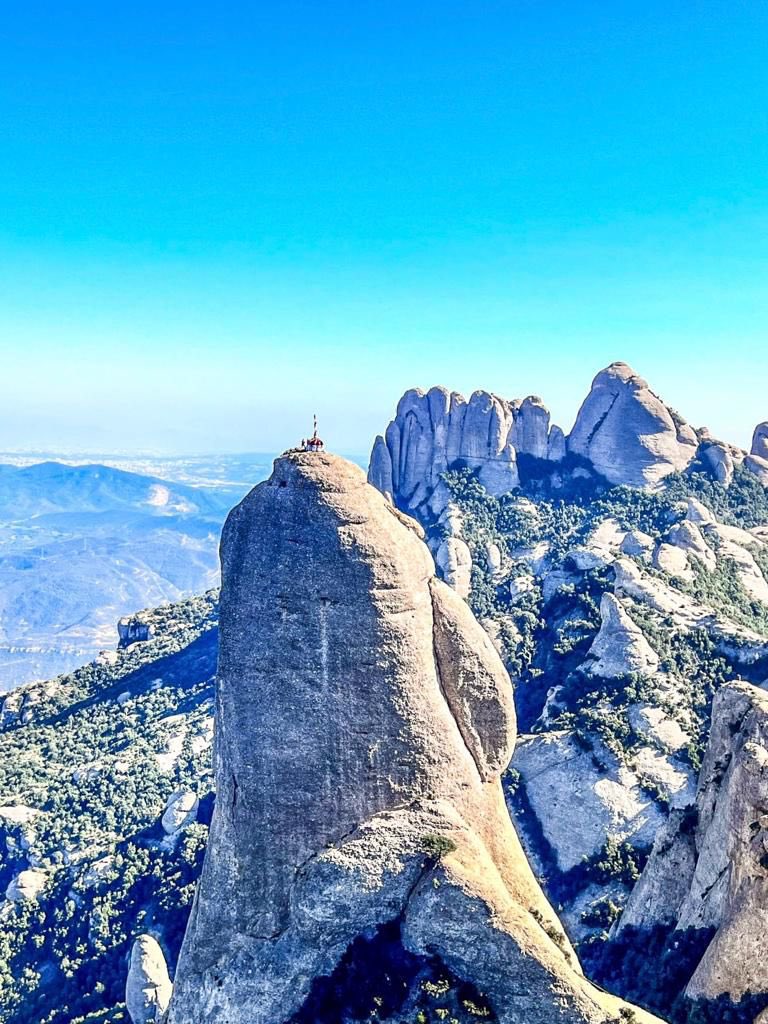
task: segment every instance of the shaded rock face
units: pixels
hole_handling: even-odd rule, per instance
[[[161,947],[151,935],[144,934],[137,937],[132,947],[129,970],[126,987],[126,1007],[133,1024],[158,1024],[162,1020],[170,999],[172,986]]]
[[[327,454],[291,453],[276,461],[272,478],[258,487],[230,514],[223,536],[216,750],[217,801],[203,873],[181,954],[168,1024],[279,1024],[299,1014],[316,978],[331,974],[358,938],[394,921],[408,954],[439,958],[453,976],[482,990],[498,1020],[511,1024],[616,1020],[623,1004],[592,987],[585,979],[522,854],[507,814],[499,779],[515,744],[515,722],[509,679],[490,640],[455,593],[438,579],[418,527],[395,509],[351,463]]]
[[[746,456],[744,463],[745,467],[756,476],[763,485],[768,487],[768,422],[762,422],[756,427],[753,436],[750,454]]]
[[[589,460],[597,471],[612,483],[643,487],[656,484],[670,473],[684,469],[695,456],[698,442],[696,434],[688,424],[683,423],[627,364],[618,361],[596,375],[589,394],[580,409],[568,440],[568,450]]]
[[[674,924],[679,931],[715,932],[685,992],[692,999],[713,999],[726,994],[736,1003],[748,993],[768,992],[768,693],[745,682],[734,682],[721,688],[714,700],[711,735],[700,776],[694,809],[674,813],[659,839],[619,924],[619,930],[630,925],[651,928],[658,924]]]
[[[550,414],[539,398],[530,396],[522,401],[509,401],[484,391],[475,391],[468,400],[458,393],[437,386],[426,393],[418,389],[408,390],[399,402],[395,418],[389,425],[384,436],[376,439],[370,460],[369,481],[402,508],[428,516],[440,514],[448,499],[439,477],[456,462],[479,471],[479,480],[492,495],[500,495],[518,487],[517,454],[525,454],[540,459],[561,460],[565,454],[564,438],[561,429],[550,425]]]
[[[762,459],[768,460],[768,422],[762,422],[756,427],[753,436],[751,448],[751,454]]]

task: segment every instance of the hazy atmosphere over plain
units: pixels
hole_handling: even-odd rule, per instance
[[[539,392],[567,430],[595,371],[615,358],[628,361],[689,420],[743,446],[766,414],[765,373],[768,249],[767,6],[756,3],[667,6],[655,1],[644,5],[581,3],[353,3],[264,5],[140,4],[121,9],[88,3],[7,8],[0,33],[0,121],[15,158],[0,162],[0,348],[0,435],[3,447],[272,450],[297,440],[316,409],[332,447],[363,453],[407,386],[484,387],[513,397]]]

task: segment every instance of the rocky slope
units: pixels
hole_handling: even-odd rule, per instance
[[[5,697],[0,715],[0,1019],[9,1024],[90,1022],[104,1024],[125,1020],[126,971],[133,938],[149,932],[148,952],[136,951],[134,979],[143,963],[149,979],[128,987],[134,1012],[148,987],[163,991],[162,977],[155,969],[158,940],[172,966],[175,962],[201,867],[212,803],[213,680],[217,654],[217,594],[212,594],[142,614],[153,638],[112,650],[72,674],[45,683],[21,687]]]
[[[764,1005],[768,1002],[768,691],[736,681],[723,687],[715,697],[710,736],[694,803],[685,812],[675,815],[656,841],[648,863],[617,926],[616,939],[629,938],[634,944],[656,928],[671,928],[668,945],[679,942],[679,936],[697,934],[703,953],[690,965],[694,968],[685,991],[691,1000],[715,1000],[725,995],[737,1004],[750,995],[764,994]]]
[[[450,989],[474,989],[461,1016],[482,1015],[508,1024],[651,1019],[589,985],[529,869],[504,806],[500,778],[515,744],[515,718],[509,679],[494,648],[463,602],[438,579],[416,525],[396,511],[352,464],[331,455],[294,453],[277,460],[271,479],[253,490],[227,520],[222,541],[221,640],[217,690],[216,807],[204,869],[174,983],[168,1024],[348,1020],[358,1014],[337,997],[328,1016],[319,1009],[326,978],[354,969],[377,1019],[400,1020],[402,1008],[431,984],[446,1011]],[[366,957],[359,948],[394,928],[400,945],[399,966],[412,970],[389,1013],[378,1007]]]

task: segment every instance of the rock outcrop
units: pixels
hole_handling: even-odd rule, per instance
[[[745,467],[756,476],[764,486],[768,486],[768,422],[763,422],[756,427],[753,436],[750,454],[745,457],[744,462]]]
[[[230,515],[223,534],[219,664],[216,717],[216,804],[205,864],[181,954],[168,1019],[169,1024],[281,1024],[298,1016],[318,977],[332,975],[343,955],[348,968],[356,938],[395,926],[404,952],[477,987],[502,1024],[546,1024],[627,1019],[654,1020],[588,984],[528,866],[505,808],[499,777],[514,750],[515,722],[509,679],[491,642],[458,596],[438,579],[418,527],[394,508],[353,465],[331,455],[290,453],[277,460],[271,479],[255,488]],[[433,397],[443,410],[447,398]]]
[[[768,693],[742,681],[722,686],[714,701],[711,733],[693,809],[674,813],[665,831],[658,838],[648,863],[619,924],[619,932],[629,925],[648,928],[658,924],[674,924],[677,931],[713,932],[713,936],[685,992],[692,999],[713,999],[726,994],[736,1003],[748,993],[768,993]]]
[[[643,487],[655,485],[672,472],[683,470],[695,456],[698,443],[696,433],[672,411],[626,363],[616,362],[596,375],[589,394],[580,409],[568,440],[569,451],[586,459],[611,483]]]
[[[142,934],[135,939],[132,947],[129,970],[126,986],[126,1008],[133,1024],[158,1024],[162,1021],[170,999],[172,987],[162,949],[155,938],[148,934]]]
[[[614,679],[631,673],[652,674],[658,670],[659,658],[629,614],[614,595],[607,592],[602,595],[600,607],[601,625],[588,653],[588,660],[585,667],[590,674]]]
[[[755,429],[752,440],[751,450],[751,454],[764,460],[768,460],[768,421],[759,424]]]
[[[557,462],[566,455],[562,430],[550,424],[550,414],[539,398],[531,396],[521,401],[510,401],[484,391],[475,391],[468,400],[458,393],[435,387],[425,393],[418,388],[407,391],[398,404],[396,415],[384,434],[376,439],[370,459],[369,481],[402,508],[419,514],[423,519],[438,515],[447,503],[448,495],[440,477],[449,467],[458,464],[478,470],[478,479],[492,495],[501,495],[519,486],[517,455],[522,454]]]

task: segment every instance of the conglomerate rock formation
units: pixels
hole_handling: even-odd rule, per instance
[[[299,1018],[306,1000],[363,938],[384,927],[397,929],[404,956],[421,958],[476,988],[497,1020],[506,1024],[655,1020],[587,983],[557,920],[530,871],[506,811],[499,778],[514,748],[515,722],[510,683],[496,651],[463,602],[434,575],[434,565],[418,529],[344,459],[324,454],[288,453],[275,462],[274,473],[230,514],[222,540],[221,640],[216,713],[216,806],[203,873],[178,966],[168,1024],[275,1024]],[[335,1006],[334,1020],[344,1020],[344,1006]]]
[[[590,392],[580,409],[568,440],[569,451],[588,459],[599,473],[612,483],[642,487],[654,484],[670,473],[684,469],[695,456],[698,443],[696,432],[672,411],[626,363],[614,362],[595,377]]]
[[[618,933],[629,927],[650,928],[660,924],[674,924],[678,932],[712,933],[712,938],[690,982],[686,993],[692,999],[711,999],[726,994],[736,1003],[749,993],[764,993],[768,988],[768,691],[739,681],[726,685],[715,695],[709,744],[700,775],[695,810],[676,812],[655,843],[654,850],[618,926]]]

